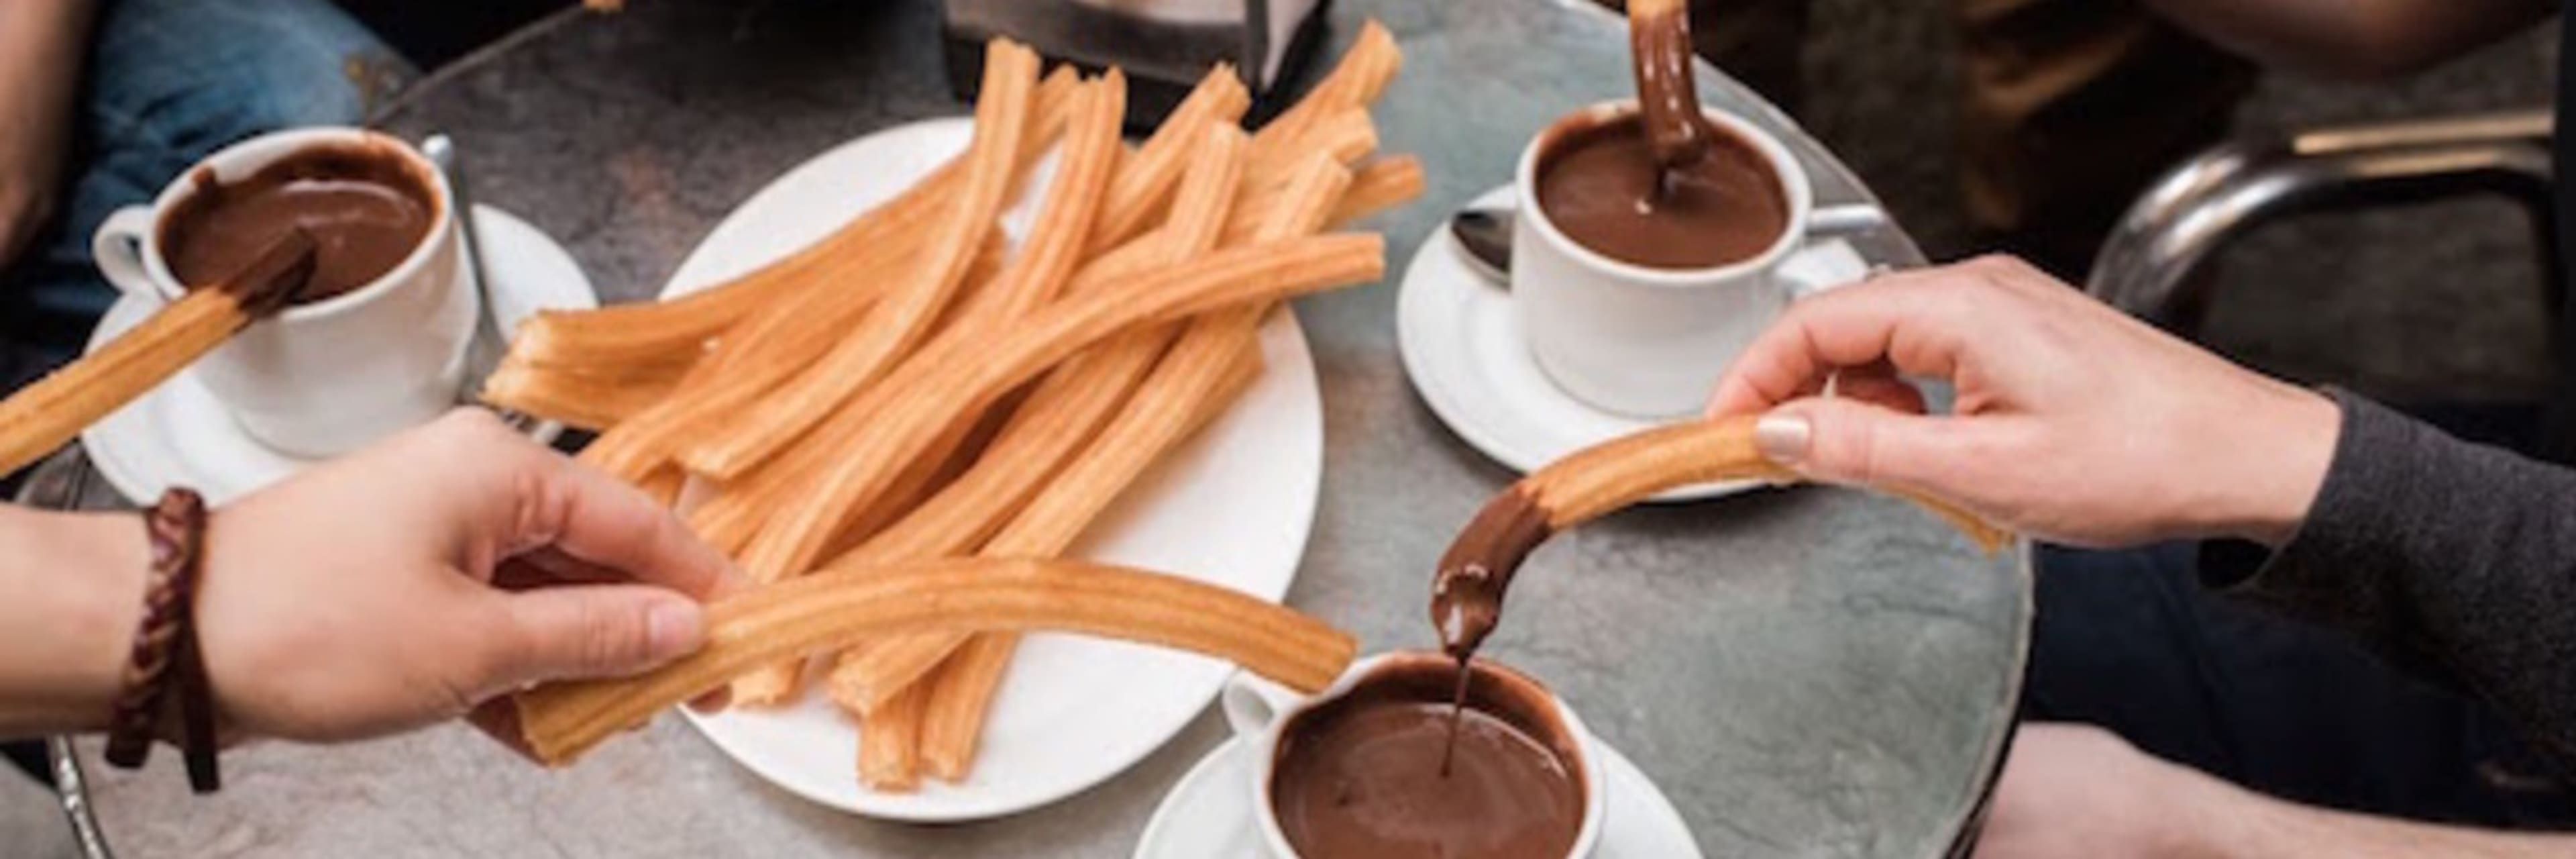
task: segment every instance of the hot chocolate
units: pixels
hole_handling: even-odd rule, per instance
[[[417,164],[389,146],[337,145],[301,151],[235,181],[219,181],[203,167],[192,177],[193,190],[163,217],[157,241],[174,278],[192,288],[213,283],[239,269],[283,236],[299,229],[310,236],[315,246],[313,275],[298,301],[308,303],[343,294],[374,282],[417,250],[438,213],[429,181]]]
[[[1452,710],[1453,663],[1429,657],[1388,663],[1342,698],[1296,717],[1283,730],[1269,789],[1282,833],[1305,859],[1356,857],[1475,859],[1564,859],[1581,833],[1586,806],[1579,751],[1542,691],[1524,679],[1482,668],[1462,710]]]
[[[1681,269],[1714,267],[1752,258],[1771,247],[1788,228],[1788,197],[1768,158],[1751,143],[1711,125],[1698,158],[1668,168],[1659,160],[1639,117],[1632,114],[1566,133],[1549,145],[1536,168],[1537,200],[1548,221],[1576,243],[1614,259],[1655,268]]]

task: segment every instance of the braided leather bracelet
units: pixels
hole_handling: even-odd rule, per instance
[[[195,596],[200,577],[207,512],[202,497],[190,489],[172,488],[143,516],[151,548],[151,567],[145,595],[145,607],[121,681],[110,724],[105,759],[119,768],[140,768],[167,717],[176,715],[179,741],[195,792],[208,793],[220,788],[220,776],[216,768],[213,694],[199,649],[193,620]]]

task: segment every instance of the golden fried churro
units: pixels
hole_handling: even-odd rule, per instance
[[[863,555],[880,562],[924,557],[893,552],[930,550],[942,554],[966,550],[1000,523],[1068,455],[1079,448],[1156,363],[1178,331],[1178,325],[1144,326],[1121,334],[1064,364],[1040,384],[1044,409],[1028,409],[1012,423],[1012,438],[1003,445],[1013,456],[990,458],[920,514],[919,526],[910,519],[886,540],[863,548]],[[1210,249],[1243,181],[1244,134],[1222,125],[1209,131],[1207,143],[1194,152],[1191,168],[1175,201],[1168,241],[1157,249],[1177,260]],[[847,652],[834,666],[830,688],[836,701],[856,712],[873,713],[884,700],[925,671],[945,650],[929,654],[921,647],[887,649],[873,647]]]
[[[1161,208],[1160,203],[1179,177],[1188,159],[1188,148],[1205,139],[1208,127],[1233,126],[1249,106],[1249,97],[1232,65],[1221,63],[1211,69],[1187,98],[1171,113],[1145,144],[1125,159],[1111,187],[1102,214],[1087,245],[1095,253],[1120,244],[1140,232]]]
[[[1088,87],[1090,98],[1078,102],[1058,171],[1020,253],[994,285],[965,307],[956,324],[990,324],[991,318],[1013,319],[1053,299],[1080,262],[1122,149],[1120,133],[1125,114],[1126,86],[1124,75],[1114,69]]]
[[[1461,533],[1441,559],[1433,592],[1432,615],[1445,645],[1454,655],[1469,655],[1493,628],[1508,583],[1528,553],[1551,535],[1664,490],[1700,483],[1748,479],[1787,483],[1797,476],[1760,455],[1754,440],[1754,416],[1687,422],[1643,431],[1580,450],[1533,472],[1490,501]],[[1937,500],[1899,492],[1947,521],[1987,552],[1997,551],[2011,539],[2011,534]]]
[[[931,517],[862,548],[860,555],[878,561],[914,560],[926,555],[905,553],[908,546],[936,547],[942,553],[971,548],[971,540],[989,532],[1044,475],[1081,443],[1120,401],[1105,394],[1129,390],[1150,369],[1175,332],[1173,325],[1148,325],[1116,335],[1098,347],[1067,362],[1040,384],[1045,410],[1026,410],[1014,419],[1009,432],[1015,436],[1040,435],[1046,439],[1013,439],[1003,445],[1013,456],[979,463],[956,494],[934,501]],[[1211,248],[1242,180],[1244,135],[1228,125],[1209,128],[1206,142],[1192,152],[1190,168],[1174,202],[1172,232],[1156,250],[1167,255],[1161,262],[1175,262]],[[777,666],[737,683],[736,693],[757,696],[789,693],[799,672]],[[872,710],[879,699],[867,698],[864,705],[841,696],[836,687],[836,698],[855,711]]]
[[[927,677],[913,684],[913,689],[928,688],[929,696],[920,713],[918,761],[936,777],[952,782],[962,781],[970,769],[987,714],[1021,636],[1018,632],[984,632],[973,634]],[[1260,362],[1256,354],[1239,354],[1217,389],[1185,423],[1181,436],[1194,435],[1199,427],[1225,412],[1234,398],[1259,374]],[[924,641],[930,636],[908,636],[895,641]]]
[[[876,713],[870,714],[860,722],[859,762],[858,770],[861,783],[869,789],[888,792],[909,792],[919,787],[919,745],[922,713],[929,697],[929,690],[913,690],[895,697]]]
[[[966,183],[923,255],[911,282],[871,310],[858,330],[852,331],[818,362],[750,404],[748,409],[677,452],[677,457],[690,471],[730,479],[779,450],[883,373],[921,341],[955,294],[982,238],[991,230],[1013,178],[1012,166],[1026,122],[1039,61],[1033,50],[997,39],[988,51]]]
[[[1340,110],[1373,104],[1401,68],[1401,54],[1390,31],[1373,18],[1367,23],[1332,71],[1300,100],[1265,126],[1254,138],[1255,160],[1268,161],[1274,151],[1302,147],[1301,137],[1325,117]]]
[[[873,300],[890,280],[878,272],[909,257],[925,231],[920,228],[962,185],[963,169],[953,161],[893,199],[866,212],[816,242],[723,283],[673,299],[579,311],[543,311],[522,324],[513,339],[512,357],[529,363],[595,366],[695,354],[734,326],[767,312],[776,313],[815,293],[844,302]],[[1043,152],[1075,82],[1071,70],[1062,68],[1039,86],[1038,101],[1043,105],[1038,132],[1027,137],[1019,159],[1023,170]],[[811,319],[812,313],[799,309],[794,317]]]
[[[996,438],[990,451],[954,482],[880,534],[832,563],[884,562],[935,557],[965,552],[980,543],[1065,457],[1090,437],[1149,370],[1160,347],[1136,357],[1105,345],[1072,359],[1047,375]],[[1159,256],[1151,264],[1171,264],[1214,247],[1215,233],[1203,225],[1225,218],[1232,191],[1239,183],[1240,132],[1213,131],[1209,145],[1199,149],[1175,210],[1196,226],[1151,250]]]
[[[903,195],[859,218],[871,227],[832,239],[847,248],[826,249],[821,262],[792,274],[805,291],[781,296],[764,310],[724,329],[713,355],[667,399],[604,434],[581,453],[582,460],[631,482],[661,466],[674,448],[705,425],[734,417],[750,402],[808,367],[837,344],[885,291],[883,284],[903,280],[888,273],[905,271],[929,232],[920,226],[963,187],[970,150]],[[1061,69],[1041,84],[1035,99],[1044,103],[1035,134],[1023,135],[1014,172],[1026,172],[1043,150],[1042,144],[1066,118],[1075,81],[1071,71]],[[939,197],[922,196],[924,188],[943,192]]]
[[[1255,159],[1248,172],[1257,176],[1283,178],[1293,173],[1297,166],[1320,151],[1344,163],[1355,162],[1377,149],[1378,140],[1374,122],[1366,110],[1355,107],[1327,115],[1300,137],[1299,145],[1293,148],[1278,148],[1267,151],[1264,157]]]
[[[975,336],[943,337],[869,391],[845,405],[838,418],[866,428],[810,485],[799,501],[770,522],[748,546],[742,563],[756,582],[776,582],[812,567],[842,523],[880,494],[897,471],[954,420],[1079,349],[1130,326],[1180,318],[1238,303],[1279,300],[1297,294],[1376,280],[1383,274],[1383,239],[1374,235],[1333,235],[1228,250],[1139,278],[1129,290],[1072,297],[1025,317],[1012,337],[997,343]]]
[[[722,684],[747,668],[891,634],[947,630],[1055,630],[1130,640],[1213,655],[1300,691],[1318,691],[1341,673],[1356,653],[1356,639],[1304,614],[1231,590],[1161,573],[1067,561],[973,560],[836,570],[720,599],[708,608],[706,645],[678,661],[630,678],[548,684],[515,696],[521,731],[532,755],[550,764],[565,764],[618,730],[640,725],[654,714]]]
[[[1328,226],[1337,227],[1374,215],[1417,198],[1424,192],[1426,181],[1421,161],[1414,155],[1400,155],[1375,160],[1361,167],[1342,200],[1328,220]]]
[[[256,320],[280,311],[302,293],[315,265],[316,246],[311,236],[297,228],[271,244],[256,259],[222,283],[198,286],[93,353],[55,371],[0,402],[0,474],[10,473],[39,459],[76,437],[83,429],[154,388]]]
[[[1192,321],[1179,341],[1170,347],[1141,389],[1078,460],[1057,475],[980,553],[989,556],[1051,557],[1064,551],[1121,492],[1218,408],[1210,402],[1237,373],[1247,350],[1257,349],[1257,328],[1268,304],[1227,308]],[[922,637],[875,644],[840,660],[829,679],[836,701],[868,710],[914,683],[961,642],[956,638]],[[1316,156],[1292,181],[1285,202],[1261,228],[1259,238],[1273,240],[1314,232],[1350,182],[1350,174],[1329,154]]]
[[[612,426],[666,398],[679,381],[677,373],[657,372],[632,378],[554,371],[506,363],[487,378],[480,396],[485,403],[595,432]]]

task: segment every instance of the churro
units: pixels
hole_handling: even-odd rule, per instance
[[[940,338],[881,383],[844,406],[837,418],[866,427],[809,485],[798,502],[769,523],[747,548],[742,563],[755,582],[776,582],[813,566],[842,522],[879,495],[896,472],[952,421],[1083,347],[1130,326],[1171,320],[1238,303],[1277,300],[1298,294],[1377,280],[1383,274],[1383,240],[1375,235],[1357,234],[1316,237],[1229,250],[1141,277],[1126,291],[1075,296],[1034,313],[1015,326],[1015,335],[999,342],[972,335]]]
[[[301,294],[314,269],[316,246],[311,236],[297,228],[273,243],[254,260],[222,283],[198,286],[93,353],[55,371],[0,401],[0,475],[35,462],[76,437],[82,430],[154,388],[255,321],[281,311]]]
[[[739,416],[746,406],[809,367],[844,340],[855,321],[876,310],[875,303],[900,278],[886,275],[916,262],[928,237],[921,225],[965,188],[972,149],[911,190],[859,219],[871,226],[839,240],[850,248],[820,252],[823,262],[804,272],[806,291],[781,297],[766,310],[724,330],[713,356],[666,400],[618,425],[581,452],[582,460],[631,482],[661,466],[684,439]],[[1026,172],[1067,117],[1075,81],[1071,72],[1061,70],[1041,84],[1033,99],[1041,103],[1034,133],[1021,136],[1013,173]],[[935,185],[942,196],[919,196],[921,189]]]
[[[858,773],[861,783],[870,789],[889,792],[909,792],[919,787],[921,716],[931,694],[927,689],[915,689],[894,697],[879,712],[861,720]]]
[[[1441,560],[1433,591],[1432,616],[1446,648],[1462,657],[1473,652],[1496,622],[1504,593],[1526,554],[1552,535],[1665,490],[1701,483],[1728,480],[1796,481],[1797,476],[1761,455],[1754,441],[1754,416],[1681,423],[1634,433],[1575,452],[1535,471],[1492,499],[1463,530]],[[2011,534],[1957,508],[1928,497],[1898,492],[1953,525],[1984,551],[1998,551],[2011,540]]]
[[[706,436],[676,452],[689,471],[729,479],[799,436],[853,394],[876,379],[919,343],[956,293],[976,249],[991,229],[1012,181],[1012,166],[1026,123],[1039,60],[1033,50],[999,39],[988,50],[966,182],[942,219],[909,284],[885,299],[820,360],[779,388],[766,392]]]
[[[838,302],[866,302],[877,296],[891,280],[879,272],[908,258],[921,235],[920,223],[932,217],[964,182],[960,163],[952,161],[889,201],[871,209],[806,247],[713,286],[671,299],[577,311],[542,311],[519,326],[510,349],[513,358],[536,364],[597,365],[696,355],[740,323],[799,306],[793,318],[811,319],[814,314],[802,310],[803,301],[818,294]],[[1060,69],[1040,85],[1038,132],[1027,136],[1019,156],[1022,170],[1035,161],[1062,119],[1063,107],[1076,81],[1070,69]]]
[[[1018,256],[989,290],[967,305],[956,324],[990,324],[993,318],[1013,319],[1053,299],[1080,262],[1122,152],[1120,133],[1126,110],[1125,76],[1113,68],[1089,88],[1089,99],[1078,102],[1056,177]]]
[[[1053,479],[980,553],[989,556],[1049,557],[1063,552],[1100,511],[1195,426],[1190,418],[1206,409],[1206,403],[1246,349],[1254,347],[1257,328],[1267,303],[1225,309],[1191,322],[1185,335],[1167,351],[1157,342],[1146,355],[1154,373],[1080,458]],[[842,658],[829,678],[836,701],[867,711],[911,685],[959,643],[955,638],[931,638],[877,643]],[[1284,207],[1272,214],[1258,238],[1278,240],[1315,231],[1351,178],[1330,156],[1319,156],[1298,173]],[[1158,364],[1149,356],[1163,354]]]
[[[628,678],[552,683],[518,694],[514,700],[525,745],[541,762],[565,764],[617,731],[640,725],[657,713],[722,684],[746,668],[895,633],[947,630],[1055,630],[1137,641],[1221,657],[1296,690],[1318,691],[1340,674],[1356,653],[1356,639],[1306,615],[1238,592],[1161,573],[1067,561],[975,560],[841,569],[723,598],[708,607],[706,645],[686,658]]]
[[[1066,363],[1042,382],[1042,390],[1059,389],[1045,399],[1052,411],[1031,410],[1014,420],[1013,434],[1043,437],[1009,445],[1014,456],[979,464],[972,481],[958,486],[955,501],[942,503],[922,525],[891,536],[878,551],[904,551],[915,547],[950,552],[972,548],[971,542],[990,532],[1067,455],[1076,450],[1153,367],[1179,330],[1167,323],[1129,330]],[[1172,254],[1172,261],[1202,253],[1213,246],[1243,179],[1245,136],[1228,126],[1211,129],[1206,144],[1197,150],[1166,229],[1173,231],[1160,250]],[[850,652],[835,664],[831,688],[836,701],[855,712],[869,712],[922,672],[938,655],[900,648],[890,652],[874,647]],[[1121,397],[1084,396],[1081,391],[1122,392]],[[917,556],[878,554],[878,559],[891,560]],[[895,677],[889,677],[888,658],[893,659]]]
[[[1408,154],[1377,159],[1362,166],[1357,172],[1350,186],[1328,221],[1328,226],[1337,227],[1371,216],[1418,198],[1426,188],[1426,178],[1420,158]]]
[[[927,677],[913,684],[913,689],[928,688],[928,697],[915,717],[923,723],[915,731],[920,748],[913,757],[934,776],[950,782],[962,781],[971,767],[987,714],[1022,635],[1014,631],[990,631],[972,634]],[[1178,438],[1194,435],[1201,426],[1219,416],[1260,371],[1258,354],[1239,352],[1193,413],[1179,422]],[[933,636],[909,636],[897,641],[924,641]],[[1114,449],[1116,442],[1106,442],[1103,449]],[[999,541],[1007,546],[1016,539]]]
[[[1249,98],[1232,65],[1220,63],[1210,71],[1141,148],[1126,159],[1109,191],[1103,213],[1087,245],[1094,253],[1125,242],[1148,224],[1187,163],[1187,148],[1205,139],[1208,128],[1219,126],[1232,127],[1249,107]]]

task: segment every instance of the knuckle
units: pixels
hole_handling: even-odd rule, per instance
[[[595,671],[612,670],[640,659],[646,651],[642,624],[628,612],[600,603],[586,603],[581,609],[582,639],[577,661],[584,670]]]

